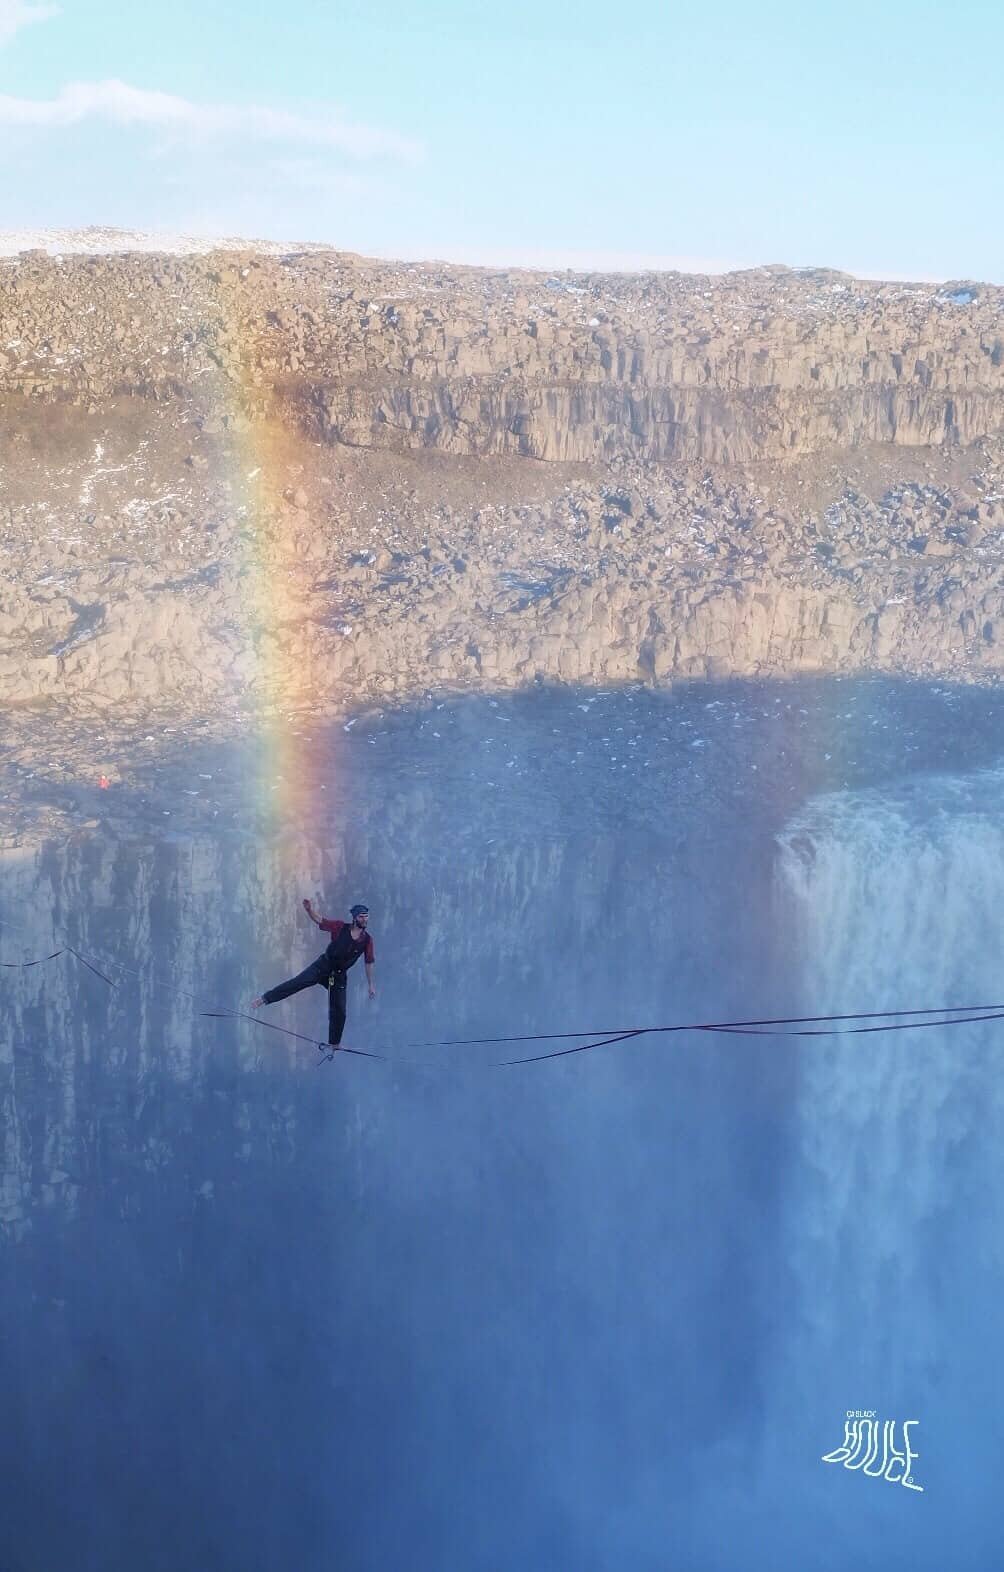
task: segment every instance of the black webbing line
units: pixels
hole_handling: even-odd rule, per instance
[[[79,952],[71,946],[66,946],[67,951],[74,956],[92,972],[104,981],[111,987],[115,988],[117,985],[113,980],[109,978]]]
[[[317,1067],[326,1062],[333,1062],[336,1054],[344,1053],[381,1060],[385,1062],[395,1062],[378,1053],[355,1049],[345,1046],[317,1041],[316,1046],[322,1057],[317,1063]],[[403,1063],[412,1063],[415,1061],[399,1061]]]
[[[731,1035],[786,1037],[802,1037],[850,1035],[913,1029],[936,1026],[946,1026],[1004,1019],[1004,1010],[993,1013],[961,1016],[951,1020],[898,1022],[887,1026],[872,1026],[845,1028],[835,1030],[815,1029],[775,1032],[723,1025],[702,1027],[697,1029]]]
[[[199,1012],[200,1016],[207,1018],[243,1020],[300,1041],[312,1043],[327,1059],[333,1058],[335,1052],[351,1053],[356,1055],[385,1060],[386,1056],[378,1053],[350,1048],[346,1046],[329,1044],[266,1020],[257,1016],[234,1010],[204,1010]]]
[[[135,969],[116,959],[102,955],[101,959],[105,964],[125,972],[143,982],[147,982],[152,986],[163,989],[175,995],[187,998],[195,1004],[200,1002],[195,995],[173,983],[164,982],[155,977]]]
[[[556,1032],[489,1038],[451,1040],[407,1044],[408,1048],[487,1045],[510,1043],[563,1040],[586,1037],[611,1037],[615,1034],[638,1035],[653,1033],[674,1033],[699,1030],[712,1031],[740,1030],[747,1028],[803,1025],[849,1021],[897,1019],[938,1014],[960,1015],[981,1012],[1004,1011],[1004,1004],[990,1004],[930,1007],[923,1009],[862,1012],[785,1018],[768,1018],[727,1022],[705,1022],[624,1028],[620,1027],[572,1032]]]
[[[196,995],[174,983],[165,982],[148,973],[142,972],[113,957],[98,953],[97,958],[101,960],[102,964],[125,972],[141,981],[179,996],[184,997],[197,1004],[201,1002]],[[83,953],[67,945],[66,948],[112,987],[118,985],[108,978],[93,964],[95,956],[88,960]],[[0,917],[0,926],[6,926],[23,933],[28,931],[23,925],[12,923],[7,917]]]
[[[780,1031],[755,1029],[785,1024],[771,1021],[740,1023],[700,1023],[633,1029],[615,1036],[609,1036],[570,1048],[504,1061],[495,1061],[490,1067],[515,1066],[559,1057],[646,1035],[666,1034],[686,1032],[702,1032],[780,1038],[788,1037],[831,1036],[913,1029],[936,1026],[948,1026],[1004,1019],[1004,1009],[987,1013],[960,1015],[959,1011],[968,1007],[942,1007],[940,1013],[951,1013],[955,1018],[951,1020],[912,1020],[886,1026],[879,1025],[831,1030],[812,1030]],[[876,1012],[854,1015],[810,1017],[805,1019],[822,1021],[837,1020],[873,1019],[885,1013],[887,1017],[939,1013],[931,1011]],[[970,1007],[974,1010],[988,1011],[990,1007]]]
[[[582,1044],[548,1053],[504,1061],[496,1061],[487,1067],[498,1067],[513,1066],[536,1062],[543,1059],[555,1058],[583,1052],[591,1049],[629,1040],[646,1034],[646,1030],[660,1030],[639,1028],[613,1036],[609,1036]],[[669,1030],[686,1030],[682,1028],[669,1028]]]
[[[56,958],[65,951],[61,948],[47,956],[20,963],[0,963],[0,968],[5,969],[25,969],[39,965]]]
[[[230,1009],[202,1010],[198,1012],[200,1016],[206,1018],[244,1020],[259,1026],[316,1046],[321,1046],[315,1038],[293,1031],[261,1018],[243,1012]]]

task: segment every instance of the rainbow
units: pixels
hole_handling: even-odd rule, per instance
[[[205,297],[199,303],[202,320],[216,323],[221,343],[239,350],[218,373],[190,383],[196,417],[202,424],[225,424],[229,450],[225,473],[217,476],[230,495],[243,542],[240,562],[242,670],[254,697],[253,714],[259,747],[256,771],[248,783],[249,804],[256,822],[276,845],[287,848],[288,875],[302,881],[304,856],[298,836],[324,813],[326,794],[332,793],[333,762],[313,709],[326,650],[308,651],[303,667],[292,671],[283,653],[284,634],[302,624],[312,570],[303,568],[302,538],[309,526],[303,508],[297,505],[298,477],[308,437],[278,419],[248,421],[247,410],[262,401],[262,389],[241,321],[241,311],[227,279],[234,269],[223,267],[205,280]]]

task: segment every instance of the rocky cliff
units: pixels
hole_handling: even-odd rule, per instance
[[[997,676],[1004,648],[1004,291],[986,286],[863,283],[834,273],[770,268],[725,277],[502,274],[440,265],[392,265],[323,251],[286,256],[224,250],[207,256],[26,256],[0,261],[0,697],[13,729],[18,705],[88,705],[112,716],[162,710],[227,716],[252,703],[337,707],[444,686],[519,685],[535,679],[610,681],[877,669],[975,679]]]
[[[327,440],[365,447],[526,456],[557,461],[637,459],[745,463],[873,442],[911,446],[972,441],[1004,429],[1004,290],[981,285],[913,286],[864,282],[824,270],[761,269],[716,278],[675,274],[554,276],[429,265],[388,265],[334,253],[308,252],[283,258],[240,252],[191,257],[99,256],[53,258],[41,253],[0,263],[0,393],[92,403],[127,393],[163,400],[187,396],[202,377],[221,375],[247,412],[282,411]]]

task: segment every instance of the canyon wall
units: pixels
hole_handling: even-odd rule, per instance
[[[203,395],[202,378],[245,414],[279,413],[326,440],[366,448],[525,456],[554,461],[603,461],[618,457],[736,465],[876,442],[910,446],[967,443],[1004,430],[1004,290],[984,285],[931,286],[865,282],[824,270],[761,269],[723,276],[494,273],[468,268],[371,262],[337,253],[309,252],[283,258],[240,252],[188,257],[30,255],[0,263],[0,394],[97,405],[123,394],[166,400]]]
[[[718,278],[679,275],[552,275],[378,262],[321,250],[280,256],[238,249],[201,255],[28,255],[0,260],[0,701],[6,708],[86,706],[107,718],[157,709],[225,716],[250,705],[295,703],[345,709],[438,686],[519,686],[535,680],[601,682],[876,669],[970,681],[996,679],[1004,663],[1004,290],[992,286],[868,283],[824,270],[765,268]]]

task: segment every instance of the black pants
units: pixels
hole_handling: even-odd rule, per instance
[[[346,1017],[346,973],[342,970],[333,970],[325,952],[302,972],[295,977],[263,993],[262,998],[266,1004],[274,1003],[312,985],[319,985],[327,988],[329,1005],[329,1045],[340,1045]]]

